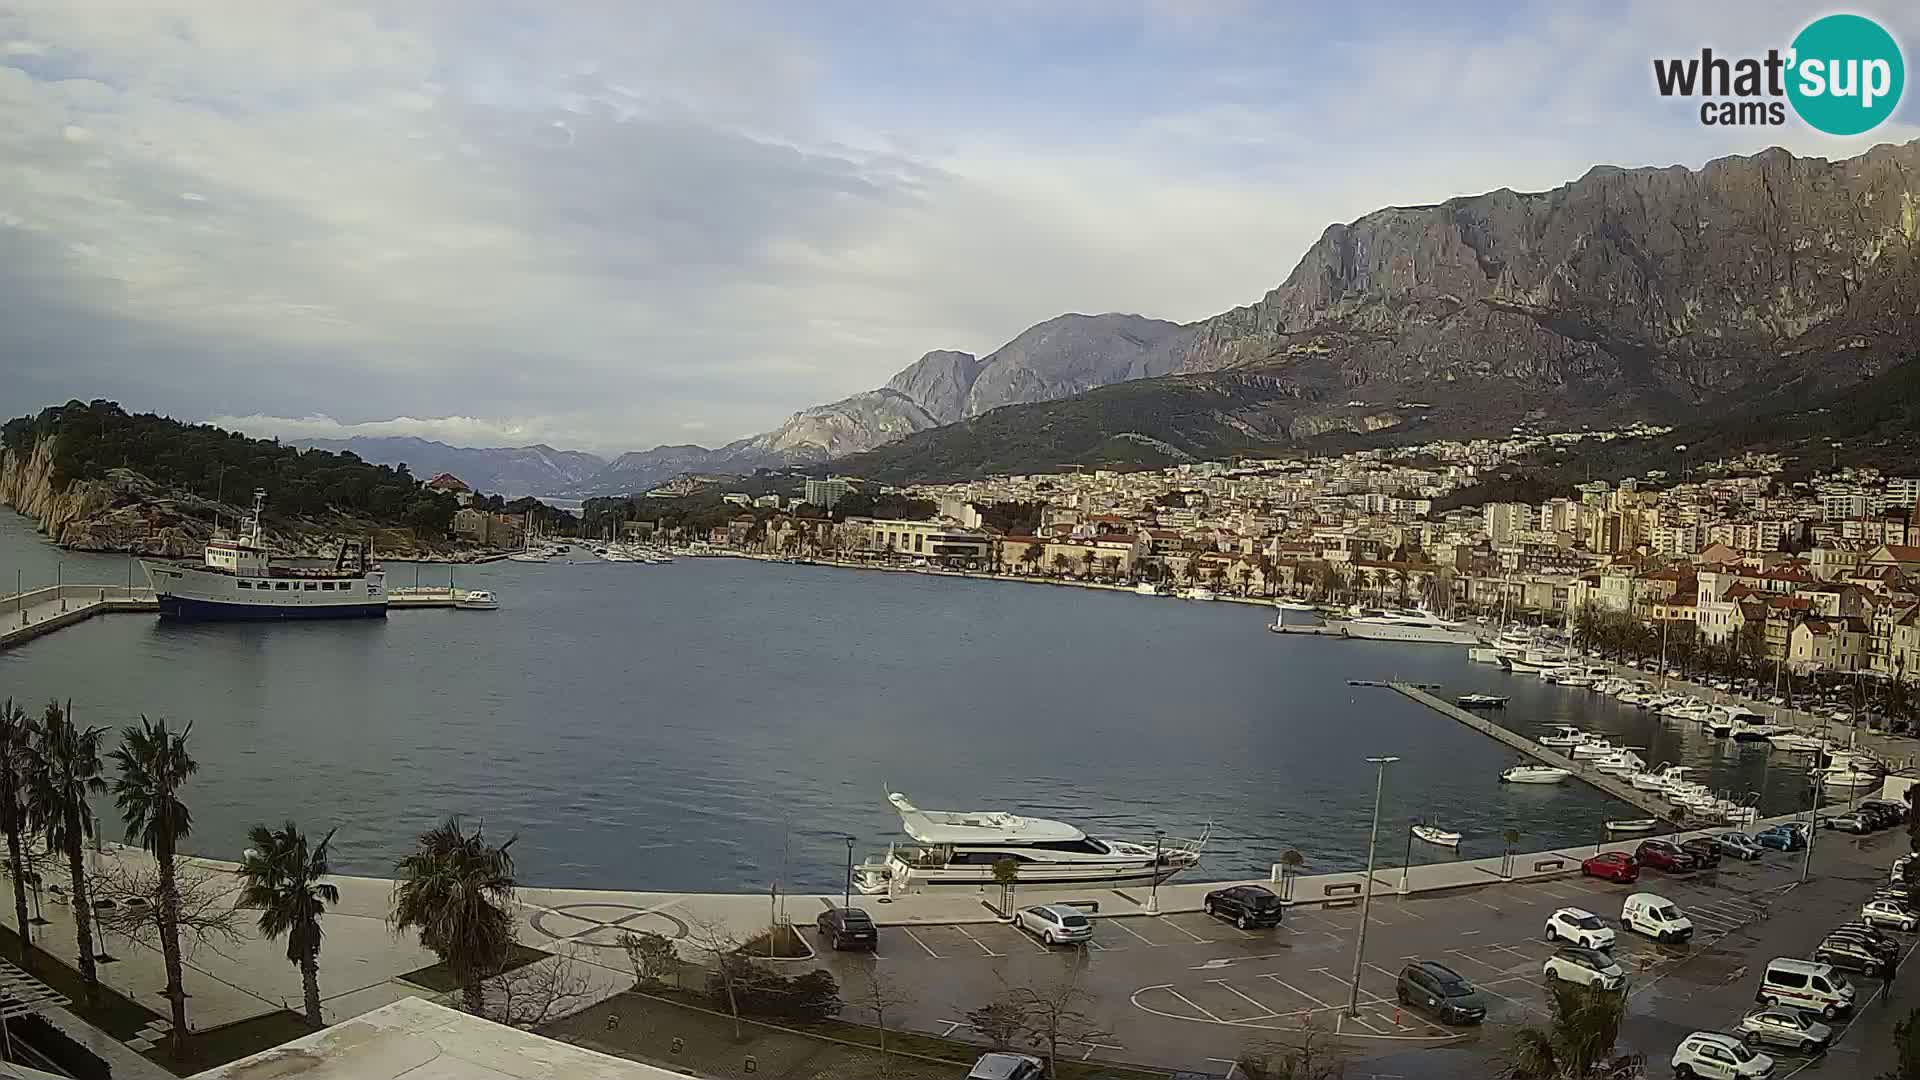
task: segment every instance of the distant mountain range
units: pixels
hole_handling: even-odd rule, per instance
[[[1695,419],[1706,412],[1771,408],[1832,393],[1882,374],[1920,338],[1920,140],[1835,162],[1778,150],[1716,160],[1702,169],[1601,167],[1548,192],[1496,191],[1433,205],[1387,208],[1327,229],[1283,282],[1259,301],[1186,326],[1130,314],[1063,315],[1033,326],[985,358],[948,350],[928,352],[880,388],[795,413],[780,428],[718,447],[665,446],[623,455],[583,476],[590,454],[537,475],[545,483],[576,477],[548,495],[640,492],[683,472],[730,473],[833,461],[835,470],[900,483],[1087,465],[1148,466],[1246,451],[1499,433],[1524,420],[1556,428]],[[475,466],[476,473],[532,482],[536,474]],[[470,453],[559,455],[540,447]],[[372,461],[402,460],[354,449]]]
[[[573,488],[603,470],[608,462],[596,455],[579,451],[563,451],[544,445],[510,448],[467,448],[419,438],[354,436],[346,439],[292,440],[297,445],[337,452],[350,452],[365,461],[395,466],[405,463],[413,475],[424,480],[440,473],[451,473],[477,490],[513,497],[529,494],[553,494]]]

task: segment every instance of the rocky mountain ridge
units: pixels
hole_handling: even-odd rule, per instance
[[[1697,413],[1816,396],[1872,378],[1920,343],[1920,140],[1835,162],[1777,150],[1717,160],[1700,169],[1599,167],[1560,188],[1529,194],[1503,190],[1427,206],[1387,208],[1326,230],[1283,283],[1257,302],[1196,323],[1172,376],[1100,387],[1071,400],[1019,406],[928,432],[841,462],[837,467],[900,482],[1139,460],[1138,438],[1116,447],[1115,435],[1132,434],[1199,456],[1284,449],[1331,436],[1409,439],[1496,434],[1525,419],[1562,427],[1684,419]]]
[[[476,490],[512,498],[563,491],[602,471],[609,462],[597,455],[581,451],[564,451],[542,444],[518,447],[469,448],[415,437],[383,437],[355,436],[344,439],[317,439],[291,440],[296,445],[338,452],[349,452],[369,462],[392,465],[407,464],[411,473],[424,479],[440,473],[451,473]]]

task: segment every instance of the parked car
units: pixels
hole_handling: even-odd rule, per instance
[[[1824,828],[1856,834],[1863,834],[1873,830],[1866,816],[1858,813],[1845,813],[1821,818],[1819,823]]]
[[[1683,1080],[1706,1078],[1713,1080],[1730,1080],[1769,1077],[1774,1067],[1773,1058],[1748,1049],[1739,1039],[1719,1033],[1696,1032],[1683,1039],[1675,1051],[1671,1063],[1676,1076]]]
[[[1891,823],[1895,824],[1904,823],[1908,813],[1908,808],[1904,803],[1895,800],[1874,798],[1860,800],[1856,805],[1856,809],[1872,809],[1879,812],[1883,812],[1891,817]]]
[[[1624,986],[1626,979],[1625,972],[1611,956],[1597,949],[1574,946],[1562,946],[1544,963],[1543,974],[1550,981],[1564,981],[1586,986],[1597,986],[1606,990],[1616,990]]]
[[[1888,936],[1879,928],[1863,921],[1856,920],[1841,924],[1827,934],[1827,940],[1847,938],[1860,942],[1877,954],[1887,964],[1897,964],[1905,950],[1900,942]]]
[[[1747,1014],[1739,1025],[1740,1032],[1748,1040],[1789,1047],[1805,1053],[1812,1053],[1824,1050],[1830,1042],[1833,1032],[1831,1027],[1796,1008],[1780,1006],[1759,1009]]]
[[[1047,945],[1078,944],[1091,939],[1093,926],[1085,914],[1075,908],[1063,905],[1039,905],[1022,909],[1016,914],[1015,925],[1038,938]]]
[[[1803,849],[1807,845],[1803,833],[1775,826],[1754,834],[1754,840],[1757,845],[1767,849],[1791,852]]]
[[[1916,912],[1916,902],[1912,893],[1904,888],[1884,887],[1875,890],[1869,901],[1883,901],[1909,912]]]
[[[1894,861],[1890,867],[1889,880],[1896,883],[1904,882],[1906,867],[1915,859],[1911,853],[1901,856]]]
[[[1555,911],[1546,922],[1545,936],[1548,941],[1563,941],[1573,945],[1594,949],[1611,948],[1615,941],[1615,931],[1603,923],[1596,915],[1583,909],[1571,907],[1564,907]]]
[[[823,911],[816,920],[816,932],[834,949],[856,948],[877,949],[877,929],[867,912],[857,908],[838,907]]]
[[[1813,951],[1813,960],[1841,969],[1856,972],[1869,976],[1879,976],[1891,962],[1863,938],[1852,935],[1829,935]]]
[[[1635,859],[1640,865],[1659,869],[1670,872],[1686,872],[1694,869],[1695,861],[1691,855],[1672,842],[1664,840],[1651,839],[1642,842],[1635,852]]]
[[[1638,865],[1631,854],[1623,852],[1606,852],[1584,859],[1581,866],[1583,876],[1599,877],[1620,883],[1632,883],[1638,879]]]
[[[1712,839],[1719,853],[1746,861],[1758,860],[1764,853],[1764,849],[1758,845],[1750,835],[1738,831],[1719,834]]]
[[[1445,965],[1431,961],[1420,960],[1404,967],[1397,980],[1396,993],[1400,1005],[1429,1009],[1444,1022],[1459,1024],[1477,1024],[1484,1020],[1487,1011],[1484,998],[1465,977]]]
[[[1284,904],[1276,894],[1262,885],[1242,885],[1208,892],[1204,897],[1203,908],[1207,914],[1231,922],[1242,930],[1258,927],[1276,927],[1282,922]]]
[[[967,1075],[967,1080],[1038,1080],[1045,1075],[1045,1064],[1040,1059],[1021,1054],[1003,1053],[989,1053],[980,1057]]]
[[[1684,852],[1692,856],[1697,868],[1708,869],[1716,868],[1720,860],[1720,851],[1716,841],[1705,837],[1698,837],[1682,841],[1679,846]]]

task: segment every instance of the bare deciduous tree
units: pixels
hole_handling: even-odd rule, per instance
[[[592,1001],[593,987],[587,972],[570,954],[556,954],[553,958],[526,965],[487,981],[484,988],[485,1000],[482,1015],[498,1023],[530,1030],[583,1008]]]
[[[994,1050],[1012,1050],[1020,1040],[1024,1032],[1024,1014],[1019,1005],[1004,997],[965,1013],[965,1019],[968,1027]]]
[[[1310,1021],[1298,1035],[1290,1039],[1260,1043],[1249,1046],[1236,1060],[1237,1072],[1250,1080],[1339,1080],[1346,1075],[1348,1059],[1342,1048]]]
[[[1044,1051],[1048,1077],[1054,1076],[1059,1043],[1063,1041],[1087,1044],[1113,1035],[1100,1027],[1087,1011],[1091,998],[1079,984],[1081,965],[1077,964],[1058,980],[1050,985],[1014,987],[1010,990],[1008,999],[1019,1008],[1026,1040],[1036,1048]]]
[[[697,919],[689,922],[689,942],[714,969],[714,977],[721,984],[732,1020],[735,1041],[743,1038],[738,1002],[739,980],[744,973],[739,954],[741,943],[739,938],[719,923],[711,920]]]
[[[906,986],[886,975],[875,965],[868,969],[868,979],[852,999],[855,1005],[873,1014],[879,1035],[880,1075],[883,1080],[890,1075],[887,1041],[889,1012],[897,1016],[900,1011],[913,1003],[915,997]]]
[[[91,891],[98,906],[97,922],[103,934],[115,934],[159,951],[162,935],[160,902],[164,889],[160,867],[143,859],[102,859],[92,879]],[[241,926],[246,914],[234,908],[236,883],[232,877],[188,859],[177,864],[174,877],[179,935],[188,956],[195,946],[205,946],[217,952],[242,940]]]

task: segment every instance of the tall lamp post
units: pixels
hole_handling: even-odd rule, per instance
[[[1811,859],[1818,829],[1818,814],[1821,798],[1821,781],[1818,771],[1809,771],[1810,806],[1807,841],[1800,878],[1800,883],[1805,883],[1809,877]]]
[[[1160,876],[1164,830],[1156,829],[1155,836],[1155,854],[1153,875],[1150,879],[1150,889],[1149,898],[1144,910],[1147,915],[1159,915],[1159,909],[1157,903],[1157,887]]]
[[[853,870],[853,858],[855,842],[855,838],[850,835],[845,838],[847,850],[845,889],[843,896],[843,907],[851,907],[850,899]]]
[[[1408,892],[1410,876],[1411,853],[1414,836],[1413,827],[1422,823],[1421,819],[1415,818],[1409,818],[1407,824],[1406,849],[1403,864],[1403,872],[1400,890],[1403,895]]]
[[[1357,1017],[1359,1009],[1359,990],[1372,894],[1380,811],[1386,766],[1401,759],[1395,756],[1369,757],[1368,762],[1376,765],[1376,796],[1374,801],[1366,877],[1363,888],[1361,916],[1353,963],[1347,1015]]]

